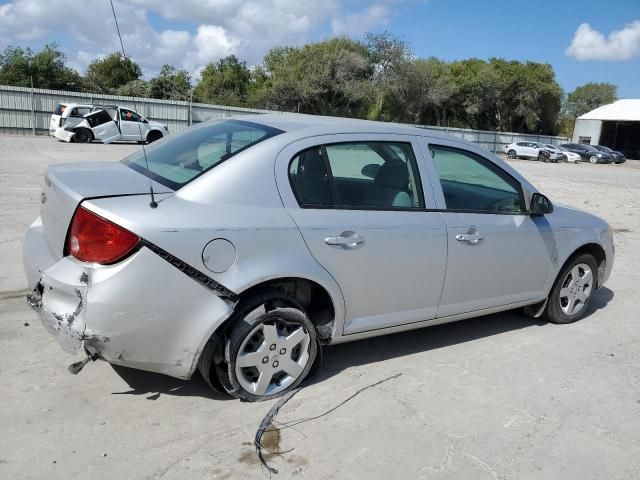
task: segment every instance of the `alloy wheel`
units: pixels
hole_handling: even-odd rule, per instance
[[[598,162],[598,160],[597,156],[593,155],[589,158],[590,163],[594,164]]]
[[[577,314],[585,305],[590,296],[593,286],[593,275],[590,267],[585,263],[579,263],[570,270],[563,281],[559,296],[560,308],[566,315],[571,316]]]
[[[310,358],[309,349],[311,337],[303,325],[289,323],[281,319],[275,319],[269,322],[260,323],[245,337],[238,351],[235,361],[235,373],[240,386],[246,391],[257,396],[263,396],[272,395],[284,390],[294,383],[304,371]]]

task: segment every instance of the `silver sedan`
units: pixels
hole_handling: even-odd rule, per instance
[[[27,300],[67,352],[85,351],[87,357],[186,379],[198,369],[212,387],[247,401],[270,399],[297,387],[308,375],[324,346],[519,308],[529,315],[558,323],[570,323],[586,315],[595,291],[609,278],[614,258],[613,232],[604,220],[580,211],[554,204],[505,162],[470,142],[411,127],[335,118],[284,114],[249,116],[200,124],[153,144],[118,163],[76,163],[49,167],[43,180],[41,215],[29,228],[24,244],[24,265],[32,290]]]

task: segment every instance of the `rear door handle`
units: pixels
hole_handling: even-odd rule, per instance
[[[351,249],[358,248],[365,244],[365,239],[354,232],[349,230],[343,232],[337,236],[332,236],[325,238],[324,242],[328,245],[335,246],[340,246],[346,249]]]
[[[463,241],[472,244],[476,244],[483,240],[483,235],[478,232],[475,226],[471,225],[468,230],[467,233],[459,234],[455,237],[457,241]]]

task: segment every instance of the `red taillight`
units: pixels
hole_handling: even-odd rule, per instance
[[[110,264],[122,259],[132,252],[138,244],[140,240],[138,236],[80,206],[75,212],[67,238],[65,253],[85,262],[93,262],[103,264]]]

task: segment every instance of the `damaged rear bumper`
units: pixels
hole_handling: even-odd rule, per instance
[[[70,257],[58,258],[51,251],[46,241],[40,218],[28,229],[23,248],[24,267],[32,290],[28,297],[28,304],[37,311],[45,327],[56,339],[66,352],[75,353],[83,348],[92,355],[97,355],[108,362],[183,378],[190,377],[196,366],[198,358],[211,334],[228,318],[233,309],[233,303],[219,297],[145,247],[122,262],[106,266],[80,262]]]

